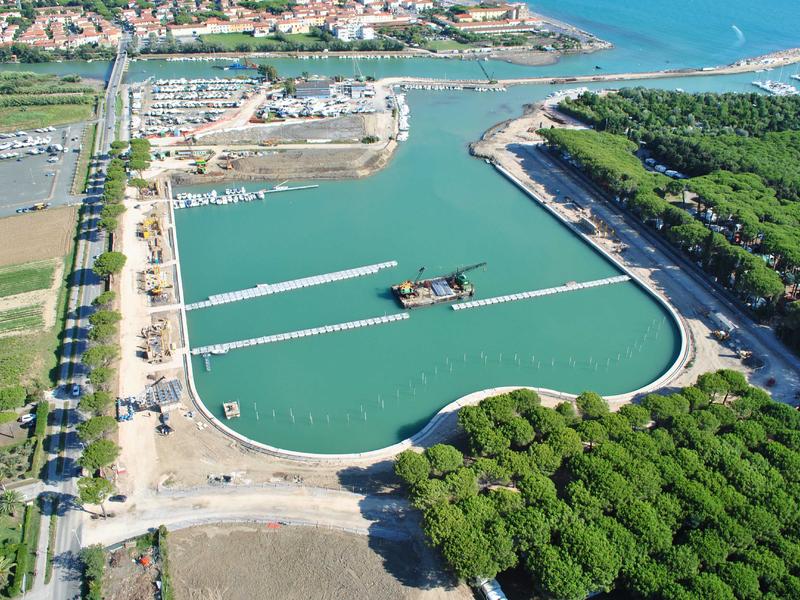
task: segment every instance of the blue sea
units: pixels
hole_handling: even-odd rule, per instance
[[[615,51],[595,56],[601,66],[625,66],[633,70],[726,64],[747,56],[754,56],[800,45],[800,2],[793,0],[652,0],[645,2],[633,2],[626,0],[540,0],[531,4],[532,10],[573,24],[613,43]]]

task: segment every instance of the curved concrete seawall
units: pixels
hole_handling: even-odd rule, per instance
[[[193,404],[216,428],[247,448],[285,459],[334,464],[370,463],[391,458],[406,449],[434,444],[447,439],[457,426],[457,412],[464,406],[474,405],[488,397],[522,388],[534,390],[542,396],[545,404],[555,404],[562,401],[574,401],[575,395],[544,388],[538,388],[521,385],[498,387],[476,391],[453,401],[438,411],[422,429],[411,437],[386,447],[370,451],[355,453],[327,454],[302,452],[282,449],[253,440],[233,430],[217,418],[203,403],[195,385],[191,360],[186,312],[183,307],[183,288],[174,212],[172,205],[172,186],[167,182],[170,218],[173,230],[174,255],[176,259],[176,276],[181,305],[181,335],[185,350],[183,357],[188,389]],[[674,362],[658,379],[643,387],[626,393],[605,397],[610,405],[615,408],[631,401],[636,397],[659,389],[678,374],[688,359],[690,351],[686,326],[677,311],[661,296],[614,256],[609,253],[526,187],[522,182],[500,165],[494,164],[495,168],[572,232],[622,272],[664,308],[672,318],[679,332],[680,347]]]

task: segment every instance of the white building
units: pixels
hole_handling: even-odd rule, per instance
[[[353,22],[349,22],[345,23],[339,23],[335,25],[333,34],[341,41],[348,42],[358,40],[373,40],[375,37],[375,31],[373,28]]]

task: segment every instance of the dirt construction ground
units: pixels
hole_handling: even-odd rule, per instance
[[[257,144],[269,140],[286,142],[291,141],[320,140],[345,141],[359,140],[367,134],[379,136],[382,132],[378,124],[379,115],[348,115],[337,118],[310,120],[294,122],[254,125],[243,128],[197,136],[198,142],[204,144]]]
[[[271,530],[264,525],[229,524],[197,527],[176,531],[169,536],[170,566],[177,600],[252,600],[257,598],[295,600],[468,600],[474,597],[465,585],[456,585],[440,572],[426,548],[414,546],[411,542],[396,542],[342,532],[299,526],[284,526]]]
[[[0,266],[24,263],[63,256],[67,251],[75,229],[77,208],[73,207],[64,207],[0,219],[0,239],[3,243],[0,247]]]

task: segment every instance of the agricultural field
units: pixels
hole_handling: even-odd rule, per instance
[[[0,248],[0,390],[17,385],[28,386],[36,382],[43,384],[53,380],[58,355],[59,335],[63,328],[64,308],[66,301],[66,284],[72,264],[72,251],[76,230],[76,208],[65,207],[0,219],[0,238],[5,242]]]
[[[30,72],[0,72],[0,132],[35,128],[84,121],[90,118],[94,112],[97,96],[97,86],[81,83],[79,77],[73,76],[62,77],[51,74],[38,74]]]
[[[30,263],[4,267],[0,267],[0,298],[48,288],[51,286],[56,264],[52,261],[44,261],[40,263]]]
[[[43,314],[44,306],[41,304],[37,305],[28,305],[0,311],[0,335],[5,333],[22,331],[35,330],[41,328],[44,324],[44,318]]]
[[[68,250],[74,235],[77,210],[73,207],[59,207],[41,212],[31,213],[0,219],[0,239],[4,242],[0,249],[0,266],[15,265],[64,256]]]

